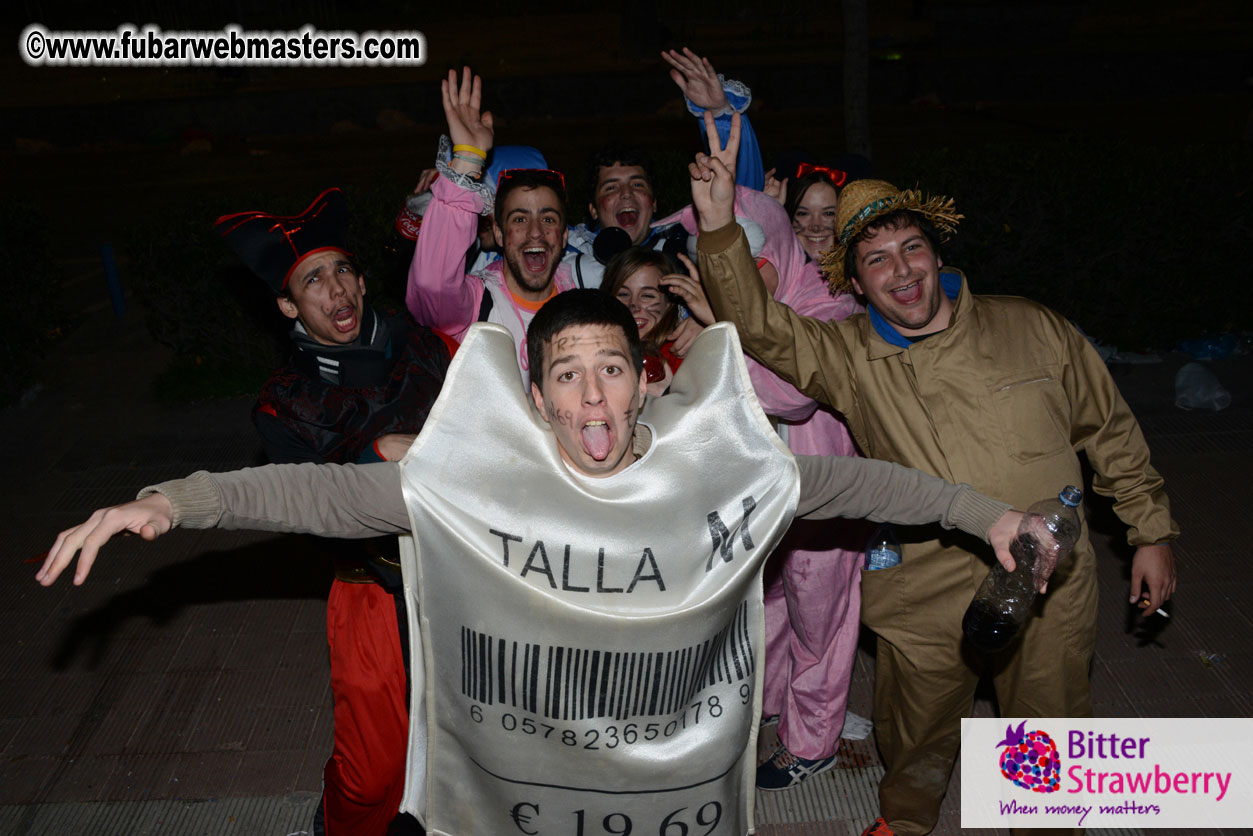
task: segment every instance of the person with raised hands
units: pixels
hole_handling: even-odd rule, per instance
[[[589,161],[585,176],[588,222],[570,227],[567,259],[578,287],[601,287],[605,268],[611,258],[629,246],[663,250],[673,256],[685,251],[689,232],[672,217],[654,222],[658,206],[656,174],[645,150],[615,141],[597,150]],[[661,52],[662,59],[671,67],[669,74],[683,96],[687,108],[699,122],[706,111],[714,114],[719,131],[726,136],[733,113],[744,114],[752,101],[751,90],[741,82],[722,78],[709,61],[686,48]],[[761,189],[763,181],[761,160],[747,115],[741,115],[741,148],[752,145],[754,152],[741,152],[737,174],[740,184],[752,189]],[[674,342],[681,357],[701,328],[683,319],[669,339]]]
[[[821,259],[833,291],[852,289],[867,302],[866,312],[835,323],[801,316],[765,293],[742,232],[733,222],[734,178],[725,153],[699,154],[688,169],[700,218],[699,263],[714,314],[736,324],[746,350],[810,396],[841,411],[863,452],[1002,495],[1022,507],[1067,485],[1084,484],[1078,453],[1083,450],[1094,472],[1093,490],[1114,498],[1113,510],[1127,525],[1132,558],[1130,600],[1151,613],[1176,590],[1176,570],[1170,542],[1178,536],[1162,478],[1152,466],[1143,434],[1098,354],[1068,320],[1029,299],[972,294],[963,273],[944,266],[939,246],[961,220],[951,200],[871,179],[855,181],[843,189],[836,215],[837,242]],[[984,655],[962,644],[962,615],[987,571],[990,556],[980,545],[925,528],[898,532],[905,548],[899,567],[862,572],[862,622],[878,635],[874,703],[876,736],[886,769],[879,787],[880,815],[864,832],[873,836],[921,836],[934,828],[960,741],[960,719],[969,713],[980,674],[990,672],[1003,716],[1085,717],[1092,711],[1088,677],[1095,641],[1097,593],[1094,551],[1084,531],[1068,563],[1059,567],[1039,616],[1028,621],[1018,641],[1003,651]]]
[[[480,320],[504,325],[514,336],[524,379],[527,361],[524,349],[526,328],[540,306],[558,292],[575,287],[568,265],[562,263],[567,239],[565,178],[560,172],[544,169],[513,169],[501,171],[494,192],[482,180],[488,154],[494,144],[494,123],[491,113],[482,109],[482,79],[465,66],[459,78],[454,69],[441,82],[441,96],[449,133],[444,139],[435,165],[441,175],[432,184],[432,201],[427,208],[409,272],[406,303],[416,321],[461,340],[472,323]],[[465,253],[476,241],[479,215],[492,215],[492,234],[503,257],[475,273],[465,273]]]
[[[660,55],[671,68],[669,75],[684,96],[686,106],[690,113],[703,122],[705,112],[713,115],[719,136],[724,144],[730,133],[732,116],[739,114],[739,149],[735,168],[737,184],[753,190],[762,190],[765,184],[765,175],[757,140],[747,113],[752,101],[751,88],[739,81],[726,78],[715,70],[708,57],[698,55],[689,48],[685,47],[680,50],[665,50]],[[702,129],[702,139],[710,149]]]
[[[847,713],[849,686],[857,649],[860,556],[870,530],[862,523],[850,521],[822,524],[797,520],[768,566],[765,575],[766,671],[762,709],[764,718],[777,719],[780,744],[757,771],[757,787],[768,791],[792,788],[832,768],[847,720],[855,729],[865,727],[867,720]],[[765,233],[765,241],[755,259],[764,286],[774,299],[802,314],[822,319],[843,319],[859,309],[850,294],[831,295],[812,263],[807,260],[778,203],[764,194],[735,187],[736,222],[747,213]],[[797,454],[855,456],[858,452],[841,417],[751,358],[746,358],[756,395],[791,450]],[[691,276],[670,275],[662,282],[685,302],[696,318],[711,324],[715,320],[701,285],[699,271],[691,270]],[[710,117],[706,116],[707,139],[716,154],[734,171],[743,121],[735,115],[724,143]],[[695,228],[696,214],[688,214],[684,220]]]
[[[524,808],[535,829],[556,830],[579,808],[652,833],[692,820],[736,835],[752,832],[751,787],[761,635],[760,570],[794,514],[826,519],[840,514],[943,524],[991,539],[1003,560],[1021,514],[972,490],[873,460],[789,455],[751,397],[733,329],[707,328],[676,377],[674,394],[643,404],[642,349],[634,319],[624,306],[600,291],[578,290],[560,294],[537,314],[528,336],[530,396],[517,389],[511,337],[497,326],[478,326],[467,335],[430,419],[403,461],[360,465],[273,465],[220,474],[201,473],[144,489],[137,501],[101,511],[58,536],[36,579],[49,586],[78,559],[74,583],[86,580],[102,544],[123,530],[151,540],[176,526],[301,531],[339,538],[411,531],[416,546],[402,552],[413,655],[410,743],[402,811],[437,833],[500,833],[501,812]],[[651,663],[656,658],[683,669],[678,679]]]

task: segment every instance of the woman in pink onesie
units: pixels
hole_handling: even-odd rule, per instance
[[[816,526],[795,522],[767,566],[765,581],[766,660],[762,714],[779,717],[780,748],[758,769],[758,787],[770,790],[785,789],[832,767],[844,722],[859,627],[861,558],[868,532],[864,524],[844,521]],[[807,260],[783,206],[764,193],[737,186],[736,215],[759,227],[765,238],[756,254],[758,267],[774,298],[805,315],[830,320],[841,320],[860,309],[851,295],[832,296],[814,261]],[[859,455],[842,420],[752,359],[745,357],[760,404],[795,454]],[[698,283],[676,275],[665,279],[668,287],[683,298],[698,320],[711,316]],[[690,206],[660,223],[680,221],[693,236],[698,231],[694,211]]]

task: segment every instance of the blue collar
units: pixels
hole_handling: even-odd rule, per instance
[[[895,327],[886,321],[872,305],[867,305],[867,312],[870,320],[875,330],[885,341],[894,346],[904,348],[912,347],[914,341],[900,334]],[[940,278],[943,291],[951,300],[956,301],[960,293],[963,279],[959,273],[949,272],[940,272]]]

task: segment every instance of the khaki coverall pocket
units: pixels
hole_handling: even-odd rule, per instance
[[[1019,463],[1026,463],[1071,450],[1063,406],[1066,401],[1058,376],[1052,368],[1044,367],[1020,371],[991,381],[989,387],[992,410],[1000,429],[999,434],[1009,456]]]

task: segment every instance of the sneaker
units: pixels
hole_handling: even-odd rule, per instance
[[[836,758],[835,754],[825,758],[811,760],[795,756],[784,747],[780,747],[772,757],[757,768],[756,784],[759,789],[770,791],[784,790],[798,785],[807,779],[830,769],[834,765]]]
[[[894,832],[887,824],[883,817],[879,817],[869,826],[863,831],[861,836],[895,836]]]

